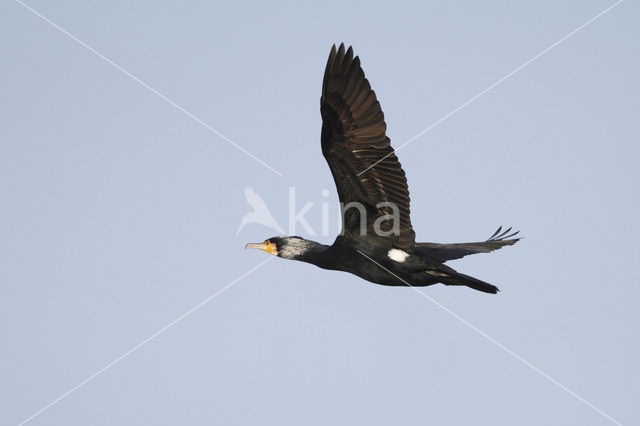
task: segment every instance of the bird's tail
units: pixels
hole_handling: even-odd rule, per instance
[[[440,282],[446,285],[463,285],[485,293],[495,294],[500,291],[496,286],[467,275],[452,270],[450,271],[427,271],[428,274],[436,276]]]

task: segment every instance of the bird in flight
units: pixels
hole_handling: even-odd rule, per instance
[[[499,292],[496,286],[458,272],[443,263],[475,253],[486,253],[517,242],[520,238],[514,238],[518,233],[500,228],[487,240],[482,242],[445,244],[415,241],[415,235],[410,220],[410,200],[406,177],[385,133],[386,125],[379,101],[364,74],[358,56],[354,57],[352,47],[346,49],[342,43],[338,49],[333,44],[327,63],[322,86],[321,105],[322,126],[321,147],[334,179],[342,208],[342,231],[331,246],[293,236],[277,236],[256,244],[247,244],[246,248],[260,249],[278,257],[306,262],[324,269],[348,272],[374,283],[390,286],[426,286],[438,283],[456,286],[465,286],[487,293]]]

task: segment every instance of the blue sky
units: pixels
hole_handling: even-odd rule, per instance
[[[526,237],[515,246],[451,263],[456,269],[499,286],[498,296],[437,285],[421,291],[597,408],[593,409],[413,289],[380,287],[344,273],[323,271],[306,264],[274,259],[245,276],[269,255],[244,249],[244,244],[273,236],[272,229],[249,223],[236,235],[241,218],[249,211],[244,192],[247,185],[261,195],[278,221],[287,224],[289,187],[295,187],[298,201],[315,203],[306,218],[319,229],[323,202],[337,209],[337,194],[320,149],[319,97],[324,66],[332,43],[352,44],[382,105],[393,147],[400,146],[610,6],[606,1],[520,2],[389,2],[261,3],[41,1],[26,4],[185,110],[181,110],[13,0],[0,4],[1,102],[0,210],[0,424],[19,424],[186,313],[191,313],[35,417],[28,424],[238,424],[408,424],[612,424],[600,411],[623,424],[637,424],[638,366],[640,198],[638,192],[639,83],[637,5],[626,0],[397,152],[409,182],[413,225],[419,241],[455,242],[484,240],[500,225],[515,226]],[[220,133],[283,175],[276,174],[202,124]],[[334,236],[317,236],[318,241],[330,243]]]

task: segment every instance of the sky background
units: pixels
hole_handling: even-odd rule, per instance
[[[249,185],[261,196],[286,230],[289,187],[295,187],[298,203],[315,202],[306,219],[319,230],[322,201],[337,209],[336,191],[320,148],[319,98],[324,67],[332,43],[352,43],[384,110],[392,145],[399,146],[615,2],[611,1],[361,2],[256,2],[56,1],[30,0],[29,5],[282,173],[280,177],[17,3],[0,3],[0,127],[0,424],[16,425],[269,257],[265,252],[244,251],[244,244],[273,236],[273,230],[250,223],[236,236],[241,217],[250,210],[243,191]],[[628,0],[396,153],[410,181],[413,225],[419,241],[460,242],[486,239],[499,225],[516,226],[525,238],[515,246],[450,263],[457,269],[499,286],[498,296],[435,284],[423,291],[621,423],[638,425],[640,289],[639,94],[638,5]],[[275,258],[32,420],[31,425],[138,425],[142,424],[307,425],[463,425],[605,425],[611,422],[413,290],[374,285],[350,275]],[[338,224],[331,222],[332,234],[313,238],[332,243]]]

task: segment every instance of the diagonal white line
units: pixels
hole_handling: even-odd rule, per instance
[[[441,118],[395,149],[397,151],[406,146],[424,134],[438,125],[470,104],[509,78],[563,42],[623,2],[625,0],[619,0],[589,20],[572,31],[568,34],[539,53],[491,85],[474,96],[458,107]],[[389,153],[358,174],[359,176],[371,169],[393,153]]]
[[[621,426],[621,423],[616,420],[565,386],[561,383],[544,372],[517,354],[501,343],[461,317],[437,301],[403,279],[358,249],[357,251],[363,256],[387,272],[395,277],[406,285],[412,288],[418,293],[455,318],[508,353],[571,395],[609,420],[614,423]]]
[[[239,150],[279,176],[283,176],[281,173],[218,131],[176,103],[172,100],[155,89],[105,56],[61,27],[31,7],[20,0],[15,1],[34,14],[79,44],[84,47],[103,60],[164,100],[206,128],[232,145]]]
[[[154,333],[150,336],[133,347],[75,386],[67,391],[23,421],[17,426],[21,426],[29,422],[42,413],[70,395],[71,394],[112,367],[119,362],[130,355],[149,342],[206,304],[232,286],[256,270],[275,257],[270,257],[251,269],[224,287],[181,315],[177,318]]]

